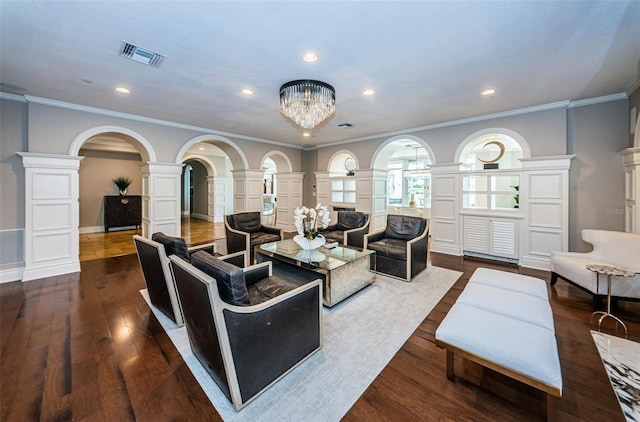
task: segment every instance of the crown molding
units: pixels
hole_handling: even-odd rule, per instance
[[[7,100],[20,102],[27,103],[27,101],[24,95],[19,95],[2,92],[0,92],[0,99],[5,99]]]
[[[119,118],[170,127],[200,132],[207,134],[216,135],[257,142],[297,149],[302,149],[301,146],[259,138],[236,134],[228,132],[218,131],[207,128],[189,125],[158,119],[141,116],[120,112],[92,107],[32,96],[25,95],[26,102],[73,110]]]
[[[640,79],[639,79],[626,91],[627,97],[630,97],[634,92],[640,88]]]
[[[566,108],[570,103],[569,99],[562,101],[534,106],[477,116],[445,122],[396,131],[383,133],[379,134],[342,141],[318,145],[319,148],[341,145],[350,143],[401,135],[405,135],[418,132],[459,125],[478,122],[500,118],[513,116],[561,108]]]
[[[581,100],[576,100],[570,102],[567,108],[574,108],[613,101],[615,101],[628,98],[627,94],[624,92],[618,93],[605,96],[598,97]]]

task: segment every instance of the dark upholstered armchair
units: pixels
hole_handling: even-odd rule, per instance
[[[211,243],[188,248],[183,238],[168,236],[162,233],[154,233],[151,240],[138,235],[134,235],[134,242],[150,299],[152,304],[171,319],[179,326],[184,325],[182,310],[170,269],[168,256],[176,254],[189,262],[192,253],[201,250],[211,254],[216,254],[222,259],[240,266],[244,265],[244,253],[238,253],[225,256],[220,256],[215,253],[215,244]]]
[[[387,215],[387,224],[384,230],[365,235],[364,248],[376,251],[375,260],[375,271],[410,281],[427,267],[427,255],[429,224],[429,220],[424,218],[399,215]]]
[[[245,266],[253,264],[255,259],[254,251],[256,245],[282,240],[283,236],[282,230],[261,224],[260,212],[244,212],[229,215],[225,215],[225,229],[226,235],[227,253],[233,253],[241,251],[246,251],[246,261]]]
[[[221,261],[205,253],[197,252],[193,256],[190,264],[174,255],[170,259],[177,287],[183,305],[186,327],[192,351],[235,408],[239,410],[319,349],[322,342],[322,287],[320,279],[308,280],[315,275],[299,273],[294,267],[292,272],[272,272],[271,261],[243,269]]]
[[[336,224],[331,225],[319,232],[324,236],[327,241],[335,242],[349,246],[353,246],[363,248],[364,244],[364,236],[369,232],[369,214],[357,211],[338,211]]]

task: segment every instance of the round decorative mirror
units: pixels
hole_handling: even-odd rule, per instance
[[[352,176],[350,175],[354,175],[354,170],[356,169],[357,165],[353,157],[349,157],[344,161],[344,166],[347,171],[347,175]]]

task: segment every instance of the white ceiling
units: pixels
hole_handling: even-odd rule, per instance
[[[24,1],[0,1],[0,87],[3,92],[61,101],[185,124],[207,129],[298,145],[319,145],[544,104],[630,92],[640,78],[640,1],[619,1],[325,2],[280,2]],[[289,80],[315,78],[331,84],[336,88],[336,115],[308,139],[278,112],[278,87]],[[117,56],[123,40],[168,57],[158,69]],[[300,58],[309,49],[319,53],[318,63],[306,64]],[[126,97],[113,91],[116,84],[126,85],[133,92]],[[482,98],[479,93],[490,86],[498,90],[494,97]],[[256,92],[249,98],[239,91],[247,86]],[[366,87],[377,91],[371,98],[361,95]],[[355,125],[347,130],[336,126],[345,121]]]

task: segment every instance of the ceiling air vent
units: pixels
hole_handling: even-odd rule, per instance
[[[166,56],[161,55],[142,48],[129,43],[124,40],[120,49],[119,55],[123,57],[128,58],[137,62],[158,68],[165,60]]]

